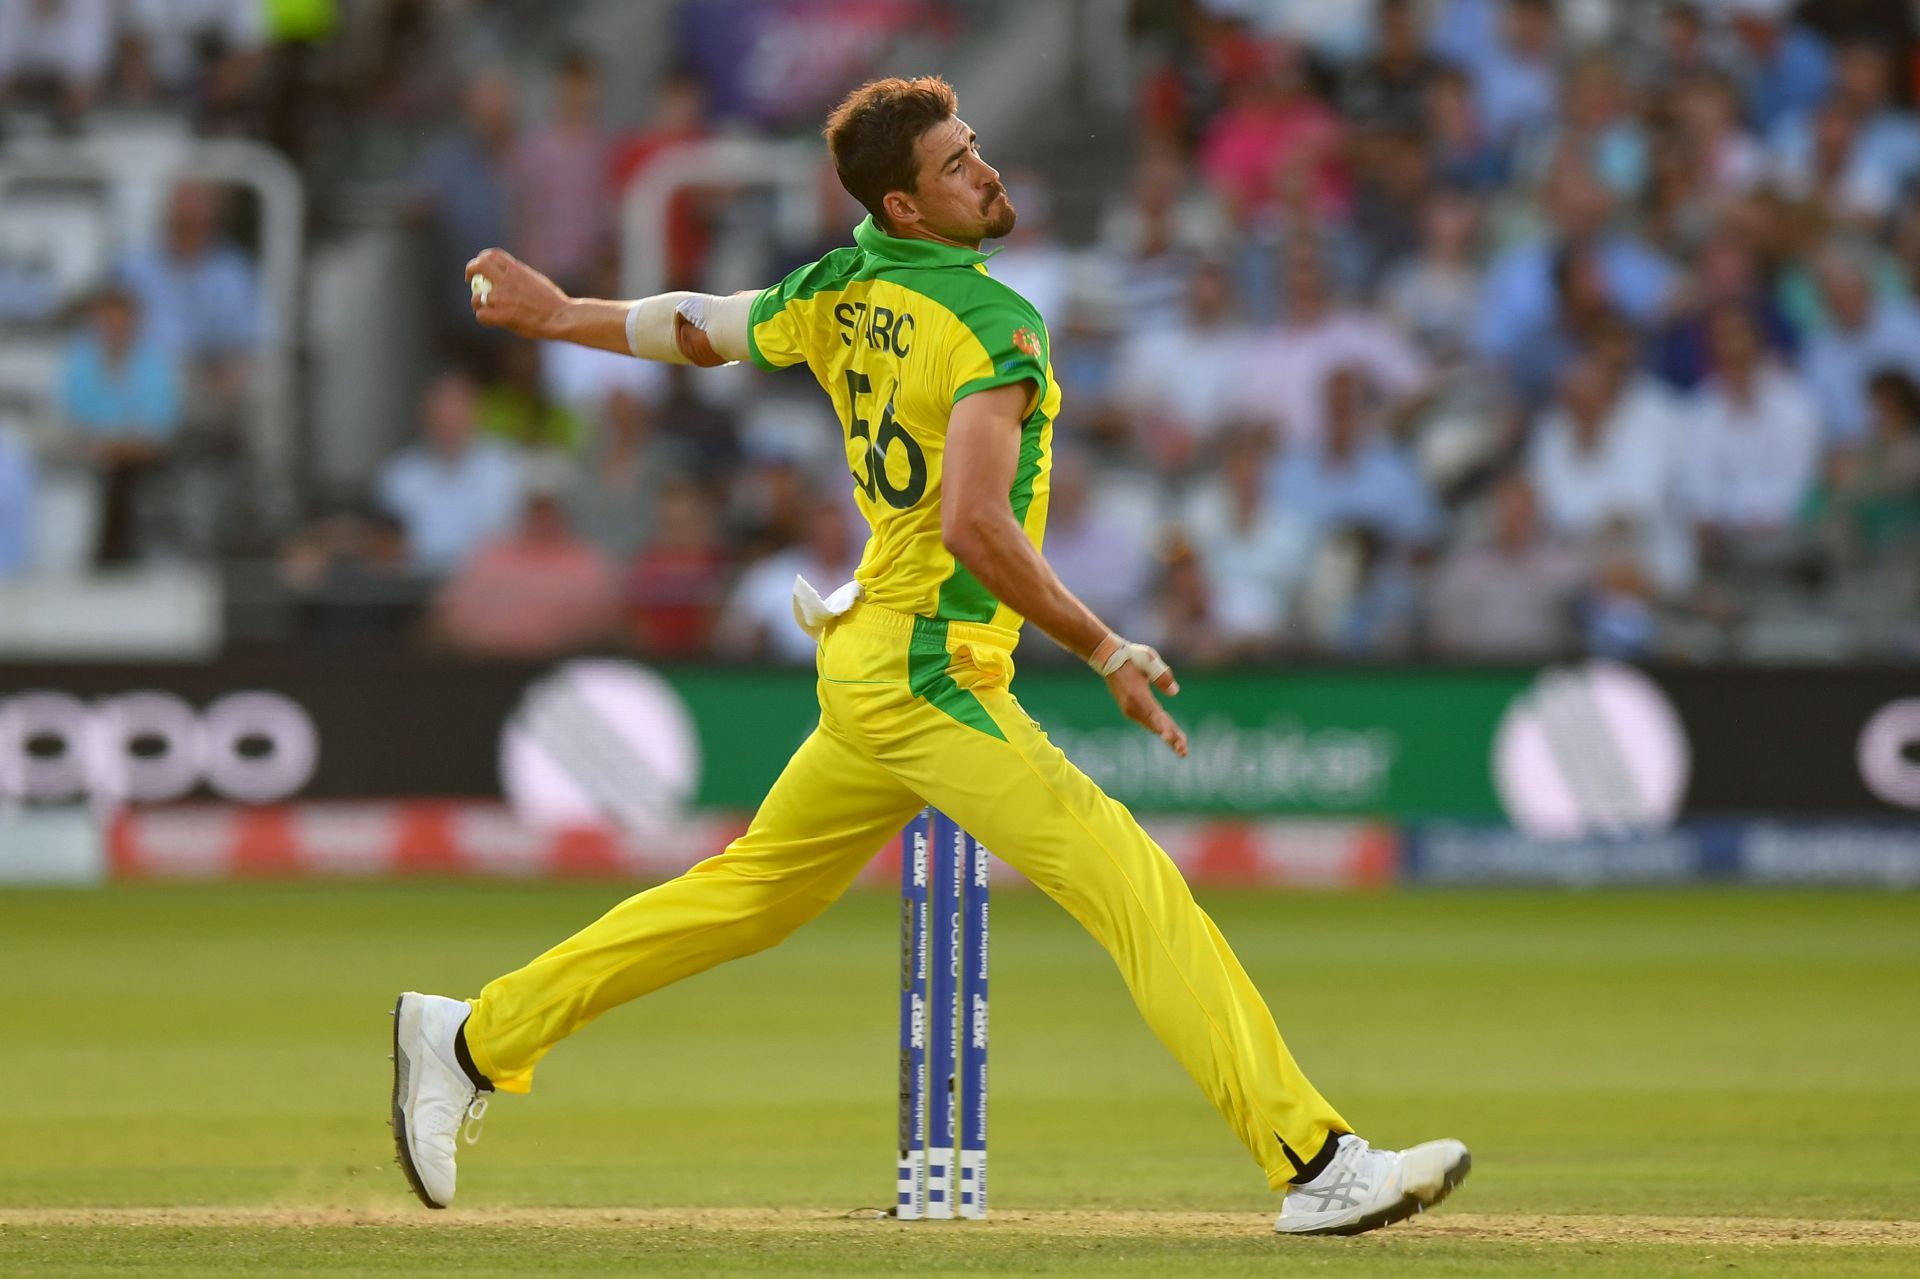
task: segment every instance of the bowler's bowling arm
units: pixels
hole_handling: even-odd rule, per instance
[[[632,301],[573,298],[550,279],[500,248],[489,248],[467,263],[467,281],[485,275],[490,288],[473,292],[473,311],[480,323],[539,340],[561,341],[662,362],[712,367],[748,357],[752,290],[727,297],[685,292],[668,293]]]

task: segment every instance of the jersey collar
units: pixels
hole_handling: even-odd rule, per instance
[[[952,266],[970,267],[986,260],[991,254],[924,239],[895,237],[881,230],[870,214],[854,230],[855,243],[864,251],[877,257],[904,265],[929,267]]]

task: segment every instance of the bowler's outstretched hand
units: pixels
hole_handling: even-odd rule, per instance
[[[501,328],[526,338],[543,338],[553,334],[571,298],[553,281],[504,250],[489,247],[467,263],[465,273],[472,295],[473,314],[484,325]],[[475,276],[484,276],[491,288],[474,290],[471,286]]]

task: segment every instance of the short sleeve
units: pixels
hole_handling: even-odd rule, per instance
[[[784,292],[786,284],[769,286],[756,297],[749,312],[749,353],[755,365],[770,371],[789,367],[804,360],[804,354],[798,340],[799,335]]]
[[[857,249],[841,249],[795,270],[780,283],[767,288],[756,297],[749,311],[749,355],[756,365],[771,372],[806,361],[805,330],[797,308],[817,293],[846,285]]]
[[[951,361],[949,374],[951,402],[988,389],[1029,381],[1035,383],[1033,405],[1044,401],[1048,388],[1048,337],[1044,323],[1031,305],[1009,291],[1005,296],[967,308],[961,318],[973,341],[962,340]]]

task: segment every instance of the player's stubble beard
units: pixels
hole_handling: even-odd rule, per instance
[[[982,209],[984,224],[982,239],[1000,239],[1011,233],[1017,222],[1017,210],[1002,187],[996,186],[987,196]]]
[[[935,237],[949,244],[977,247],[982,241],[1001,238],[1010,233],[1016,225],[1017,211],[1002,187],[996,185],[982,200],[977,221],[963,225],[957,222],[942,228],[930,221],[925,224],[935,233]]]

